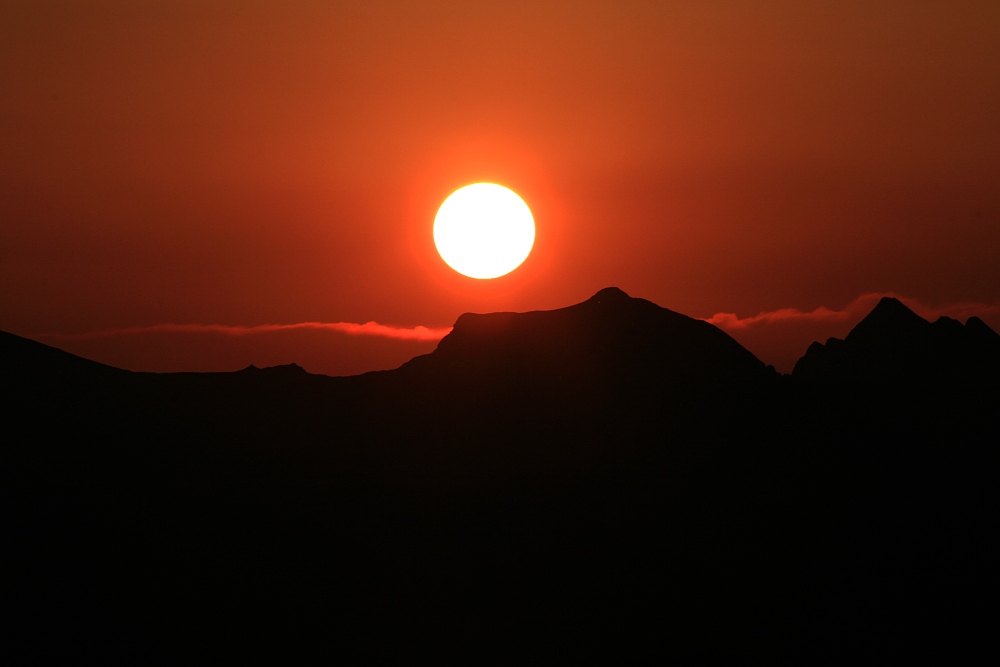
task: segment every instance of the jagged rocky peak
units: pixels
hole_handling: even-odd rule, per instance
[[[901,337],[908,337],[926,334],[932,324],[918,315],[896,298],[888,297],[883,297],[869,314],[850,332],[845,340],[849,343],[864,341],[874,342],[889,339],[896,341]]]
[[[904,304],[898,299],[886,296],[882,298],[869,314],[863,321],[874,322],[882,324],[898,324],[919,326],[927,322]]]
[[[813,343],[794,367],[793,376],[814,380],[825,380],[849,378],[858,381],[891,381],[900,385],[916,382],[951,387],[959,379],[970,381],[1000,370],[1000,337],[977,317],[970,317],[964,327],[958,320],[942,316],[932,324],[915,313],[897,299],[886,297],[841,341],[830,339],[826,345]]]
[[[897,357],[903,350],[922,345],[928,341],[935,326],[915,313],[899,300],[892,297],[883,297],[873,309],[850,332],[843,340],[831,338],[825,344],[813,343],[795,365],[792,375],[800,378],[821,379],[840,375],[858,364],[858,354],[867,358],[866,366],[879,366],[888,359]]]

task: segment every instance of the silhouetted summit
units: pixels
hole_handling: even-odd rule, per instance
[[[609,287],[600,290],[591,297],[588,301],[597,303],[610,305],[628,303],[632,298],[625,292],[619,288],[615,287]]]
[[[594,384],[642,386],[643,390],[713,385],[735,387],[762,380],[772,375],[759,360],[726,333],[707,323],[660,307],[644,299],[630,297],[624,291],[613,287],[604,289],[582,303],[556,310],[519,313],[463,314],[433,353],[413,359],[403,367],[404,372],[419,372],[484,383],[522,379],[534,383]]]
[[[856,325],[844,340],[852,345],[872,347],[877,346],[897,346],[927,335],[930,324],[897,299],[890,297],[883,297],[869,314]]]
[[[818,383],[853,383],[864,389],[865,383],[874,383],[879,386],[898,385],[901,391],[910,392],[917,388],[935,387],[939,391],[951,391],[956,382],[966,391],[979,389],[1000,371],[1000,337],[978,318],[970,318],[964,326],[953,318],[941,317],[931,324],[896,299],[885,296],[877,305],[843,340],[832,338],[825,344],[813,343],[794,368],[792,377]]]

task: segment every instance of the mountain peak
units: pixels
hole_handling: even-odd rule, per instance
[[[879,317],[908,318],[919,317],[910,309],[898,299],[893,297],[883,296],[868,316],[870,318],[874,316]]]
[[[897,299],[892,297],[883,297],[869,314],[850,332],[845,340],[849,342],[862,341],[876,342],[886,340],[897,341],[901,338],[923,335],[931,325],[928,321],[918,315]]]
[[[531,386],[582,386],[588,382],[606,392],[609,386],[659,386],[663,383],[677,387],[725,390],[770,377],[764,364],[722,330],[711,325],[661,307],[645,299],[632,297],[617,287],[604,288],[582,303],[554,310],[517,313],[462,314],[449,334],[441,340],[435,351],[404,364],[408,372],[432,371],[504,388],[514,381]]]
[[[619,303],[628,301],[632,299],[628,294],[619,288],[611,286],[600,290],[591,297],[588,302],[596,303],[600,304],[605,303]]]

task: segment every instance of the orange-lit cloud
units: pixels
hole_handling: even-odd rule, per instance
[[[397,327],[371,321],[364,323],[340,322],[306,322],[287,324],[273,324],[249,326],[209,324],[179,324],[165,323],[148,326],[106,329],[80,333],[47,333],[43,337],[70,340],[83,340],[152,333],[209,333],[233,336],[240,336],[296,330],[325,330],[360,336],[371,336],[403,340],[430,341],[440,340],[451,331],[451,327],[443,328],[431,328],[423,326],[405,327]]]
[[[867,293],[860,296],[840,310],[833,310],[822,306],[811,311],[804,311],[794,308],[785,308],[772,311],[765,311],[753,316],[742,318],[733,313],[717,313],[705,321],[727,330],[738,330],[778,323],[808,322],[823,323],[855,322],[861,319],[885,296],[897,298],[920,316],[932,321],[942,316],[946,316],[963,321],[972,316],[982,317],[1000,313],[1000,306],[973,302],[964,302],[939,306],[928,306],[915,299],[905,297],[889,292],[883,293]]]

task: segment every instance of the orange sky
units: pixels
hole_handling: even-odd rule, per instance
[[[521,310],[567,306],[610,284],[697,318],[732,312],[741,318],[786,308],[843,310],[864,294],[893,292],[939,310],[957,303],[981,304],[985,321],[1000,326],[1000,2],[507,2],[489,6],[476,2],[58,2],[6,0],[0,11],[0,329],[33,337],[169,324],[246,325],[345,322],[447,328],[462,311]],[[393,366],[434,344],[297,329],[234,339],[215,333],[173,332],[43,340],[103,361],[145,370],[216,370],[295,361],[316,372],[346,373]],[[484,180],[502,183],[523,195],[539,224],[534,252],[520,269],[496,281],[474,281],[452,272],[436,255],[430,231],[437,205],[457,186]],[[783,370],[812,337],[845,333],[835,328],[793,334],[778,324],[743,342]]]

